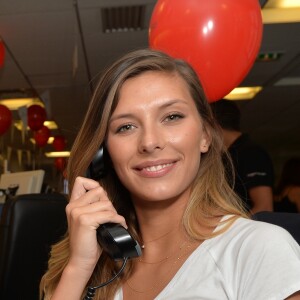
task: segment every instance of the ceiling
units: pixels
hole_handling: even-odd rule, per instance
[[[67,149],[71,147],[90,99],[91,91],[99,73],[115,59],[127,51],[148,46],[148,26],[156,0],[53,0],[49,1],[33,0],[0,0],[0,35],[7,48],[4,66],[0,70],[0,98],[10,95],[36,92],[45,104],[48,116],[58,124],[59,128],[51,134],[63,134],[67,139]],[[246,78],[241,85],[261,85],[265,88],[251,101],[238,101],[242,114],[242,128],[269,151],[274,161],[275,167],[279,168],[286,158],[300,154],[300,23],[264,24],[263,35],[260,53],[276,51],[282,53],[281,59],[271,62],[256,62]],[[136,6],[134,14],[144,14],[142,19],[137,19],[133,26],[142,28],[135,30],[111,32],[104,32],[104,26],[110,26],[110,8],[120,6]],[[2,153],[5,157],[6,144],[14,149],[29,149],[30,145],[19,137],[21,133],[14,129],[2,136]],[[15,111],[14,119],[20,118]],[[52,163],[49,159],[42,163]],[[51,145],[42,150],[50,149]]]

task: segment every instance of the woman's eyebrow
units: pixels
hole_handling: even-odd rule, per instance
[[[160,108],[166,108],[176,104],[187,104],[187,102],[185,100],[181,99],[173,99],[171,100],[170,100],[167,102],[161,105]]]
[[[164,109],[176,104],[187,104],[186,101],[185,101],[181,99],[173,99],[166,102],[166,101],[157,108],[162,109]],[[117,114],[113,116],[112,116],[109,122],[110,123],[111,123],[117,120],[122,119],[130,118],[132,119],[136,118],[134,114],[130,113],[119,113],[121,114]]]
[[[113,123],[112,122],[117,120],[120,119],[131,118],[135,118],[133,114],[129,113],[121,113],[123,114],[118,114],[114,116],[111,117],[109,123]]]

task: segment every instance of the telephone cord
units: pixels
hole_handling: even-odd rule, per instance
[[[92,300],[95,295],[97,289],[103,287],[107,285],[116,279],[123,271],[125,267],[128,260],[128,257],[126,257],[125,259],[124,257],[123,263],[120,269],[112,278],[105,282],[97,286],[93,287],[88,287],[87,293],[83,300]]]

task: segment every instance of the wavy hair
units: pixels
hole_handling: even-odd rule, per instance
[[[221,136],[221,131],[214,118],[200,82],[197,75],[190,65],[182,60],[172,58],[163,52],[149,49],[140,49],[129,53],[119,59],[104,72],[96,87],[82,125],[73,145],[68,163],[67,172],[69,188],[71,192],[76,176],[84,176],[88,166],[100,145],[105,144],[108,125],[111,116],[118,103],[120,90],[125,81],[148,71],[163,72],[169,74],[176,74],[184,80],[195,103],[203,123],[204,129],[210,137],[211,144],[207,153],[202,154],[200,166],[196,177],[193,183],[192,192],[182,220],[184,228],[190,237],[197,240],[202,240],[210,238],[223,232],[240,216],[247,217],[247,214],[241,203],[227,182],[222,157],[226,152]],[[129,193],[120,182],[112,167],[106,177],[100,180],[100,184],[105,188],[109,197],[120,214],[125,217],[129,230],[134,238],[140,241],[139,228],[134,208],[131,201]],[[69,241],[67,233],[63,240],[52,247],[48,270],[42,278],[40,289],[46,300],[50,299],[58,283],[69,258]],[[93,286],[110,279],[119,267],[103,251],[87,286]],[[105,287],[97,291],[95,299],[113,299],[114,295],[123,282],[130,276],[132,265],[130,260],[121,277]],[[212,228],[215,224],[213,219],[225,215],[233,215],[224,222],[221,230],[208,234],[199,233],[199,225]]]

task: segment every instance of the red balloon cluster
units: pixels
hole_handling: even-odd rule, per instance
[[[50,136],[50,131],[48,127],[44,125],[40,129],[35,131],[34,133],[34,137],[36,144],[40,147],[44,147],[47,143]]]
[[[66,163],[66,158],[64,157],[59,157],[55,158],[54,164],[57,170],[61,172],[64,172],[65,171]]]
[[[175,0],[158,0],[152,14],[149,31],[149,43],[151,48],[161,50],[174,57],[184,59],[192,65],[199,77],[207,97],[210,102],[221,99],[234,88],[240,84],[251,68],[255,60],[260,47],[263,26],[259,1],[255,0]]]
[[[34,137],[36,144],[40,147],[44,147],[47,143],[50,136],[50,132],[49,128],[44,125],[45,120],[46,122],[47,115],[45,110],[42,106],[37,104],[33,104],[27,108],[27,122],[29,127],[33,132],[34,130]]]
[[[27,110],[27,121],[28,125],[31,130],[36,131],[42,128],[47,116],[46,113],[45,109],[41,106],[36,104],[29,106]]]
[[[2,67],[4,63],[5,53],[5,48],[2,41],[0,39],[0,67]]]
[[[56,151],[63,151],[65,148],[66,144],[66,140],[64,136],[62,135],[56,135],[54,138],[53,142],[53,146]]]
[[[0,135],[4,134],[9,128],[11,126],[12,120],[12,114],[10,110],[5,106],[1,104],[0,105]]]
[[[62,135],[56,135],[54,138],[53,142],[53,146],[56,151],[63,151],[65,148],[66,144],[66,140],[64,136]],[[65,171],[66,163],[66,158],[64,157],[56,157],[54,163],[55,166],[58,171],[63,172]]]

